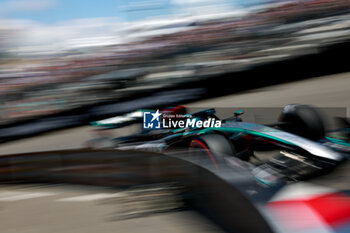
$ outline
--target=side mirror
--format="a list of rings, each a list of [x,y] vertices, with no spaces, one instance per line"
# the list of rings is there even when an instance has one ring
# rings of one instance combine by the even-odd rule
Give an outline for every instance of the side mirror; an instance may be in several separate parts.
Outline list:
[[[242,122],[242,118],[238,117],[244,113],[244,111],[243,110],[239,110],[235,112],[234,113],[234,117],[236,122]]]
[[[239,110],[235,112],[234,111],[234,116],[237,117],[245,113],[244,112],[243,110]]]

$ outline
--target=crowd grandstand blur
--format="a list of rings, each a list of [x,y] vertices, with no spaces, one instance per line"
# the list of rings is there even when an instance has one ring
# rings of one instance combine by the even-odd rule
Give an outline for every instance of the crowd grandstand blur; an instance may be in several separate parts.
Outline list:
[[[151,19],[122,24],[114,34],[106,36],[90,37],[77,37],[66,39],[58,44],[46,44],[19,46],[11,40],[20,37],[23,31],[29,29],[3,24],[0,29],[0,125],[41,117],[103,102],[110,102],[146,91],[156,91],[182,83],[207,79],[226,73],[251,69],[260,65],[320,52],[332,45],[350,41],[350,2],[346,0],[296,0],[294,1],[271,1],[245,8],[239,11],[191,16]]]

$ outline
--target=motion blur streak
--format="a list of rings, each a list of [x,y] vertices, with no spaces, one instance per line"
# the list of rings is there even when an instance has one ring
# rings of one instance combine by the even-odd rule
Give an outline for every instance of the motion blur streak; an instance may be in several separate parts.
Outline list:
[[[332,194],[317,195],[312,198],[306,199],[298,198],[300,199],[283,200],[269,203],[269,207],[273,213],[277,215],[279,220],[285,224],[286,224],[288,229],[291,229],[291,232],[307,232],[307,229],[318,230],[317,232],[346,232],[345,229],[349,230],[350,212],[350,201],[349,197],[340,193],[330,193]],[[333,227],[333,230],[326,231],[323,229],[329,229]]]
[[[348,41],[350,24],[349,1],[341,0],[308,0],[275,2],[277,1],[250,1],[246,3],[223,1],[165,1],[137,1],[117,6],[121,18],[94,18],[68,21],[64,13],[52,23],[53,19],[40,16],[43,11],[62,13],[59,7],[66,6],[66,11],[73,11],[75,6],[62,2],[33,1],[26,3],[22,1],[9,1],[2,4],[4,11],[9,11],[1,21],[0,91],[1,101],[0,124],[6,124],[58,113],[107,101],[116,101],[134,94],[153,91],[192,81],[205,79],[226,73],[250,69],[260,65],[320,52],[332,45]],[[31,14],[19,13],[32,10],[39,11],[39,15],[34,20]],[[82,3],[79,8],[88,10],[94,7]],[[15,20],[17,16],[30,18],[30,20]]]

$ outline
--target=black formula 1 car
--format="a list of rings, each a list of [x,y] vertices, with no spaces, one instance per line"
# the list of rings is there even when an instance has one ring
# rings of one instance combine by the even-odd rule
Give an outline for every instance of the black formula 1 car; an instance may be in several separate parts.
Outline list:
[[[213,127],[213,123],[206,127],[199,127],[195,124],[190,124],[186,127],[150,129],[145,129],[138,133],[127,136],[112,139],[112,146],[121,150],[128,149],[166,153],[175,153],[179,151],[190,159],[197,160],[207,164],[208,169],[220,170],[222,166],[241,167],[250,169],[257,179],[264,184],[272,184],[277,181],[292,181],[308,179],[331,171],[340,164],[347,160],[350,152],[349,133],[349,126],[346,120],[343,120],[344,126],[331,132],[326,132],[321,116],[315,108],[305,105],[292,104],[285,106],[280,116],[278,123],[271,125],[263,125],[247,122],[243,122],[241,117],[243,111],[235,112],[233,117],[221,120],[216,116],[214,108],[191,114],[184,114],[186,110],[183,106],[165,109],[163,113],[169,113],[176,118],[187,119],[191,121],[221,121],[220,127]],[[106,129],[115,128],[142,121],[144,110],[122,116],[91,123],[99,128]]]

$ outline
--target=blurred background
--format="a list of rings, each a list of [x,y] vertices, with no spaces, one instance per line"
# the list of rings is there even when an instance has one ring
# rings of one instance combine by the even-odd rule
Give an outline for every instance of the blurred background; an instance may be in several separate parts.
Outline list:
[[[288,1],[262,0],[236,1],[220,0],[126,0],[116,2],[107,0],[102,2],[73,0],[0,0],[0,123],[2,127],[69,111],[112,102],[119,102],[139,96],[171,89],[177,90],[181,87],[203,87],[181,95],[177,101],[200,99],[211,87],[209,79],[220,77],[225,77],[215,88],[223,87],[222,93],[235,91],[237,87],[247,83],[247,78],[242,73],[266,65],[321,53],[334,46],[348,42],[350,35],[350,3],[346,0],[294,0]],[[266,77],[262,73],[248,75],[248,88],[269,84],[272,78]],[[317,62],[309,64],[320,57],[313,57],[297,66],[293,64],[288,66],[300,73],[292,78],[301,78],[311,64],[324,68]],[[283,82],[289,80],[288,71],[285,76],[273,77],[273,82]],[[324,63],[332,69],[330,62],[337,63],[330,57]],[[228,91],[226,83],[233,86]],[[102,109],[98,109],[98,114],[103,115]],[[270,70],[284,69],[279,66]],[[108,114],[120,113],[116,110]]]

